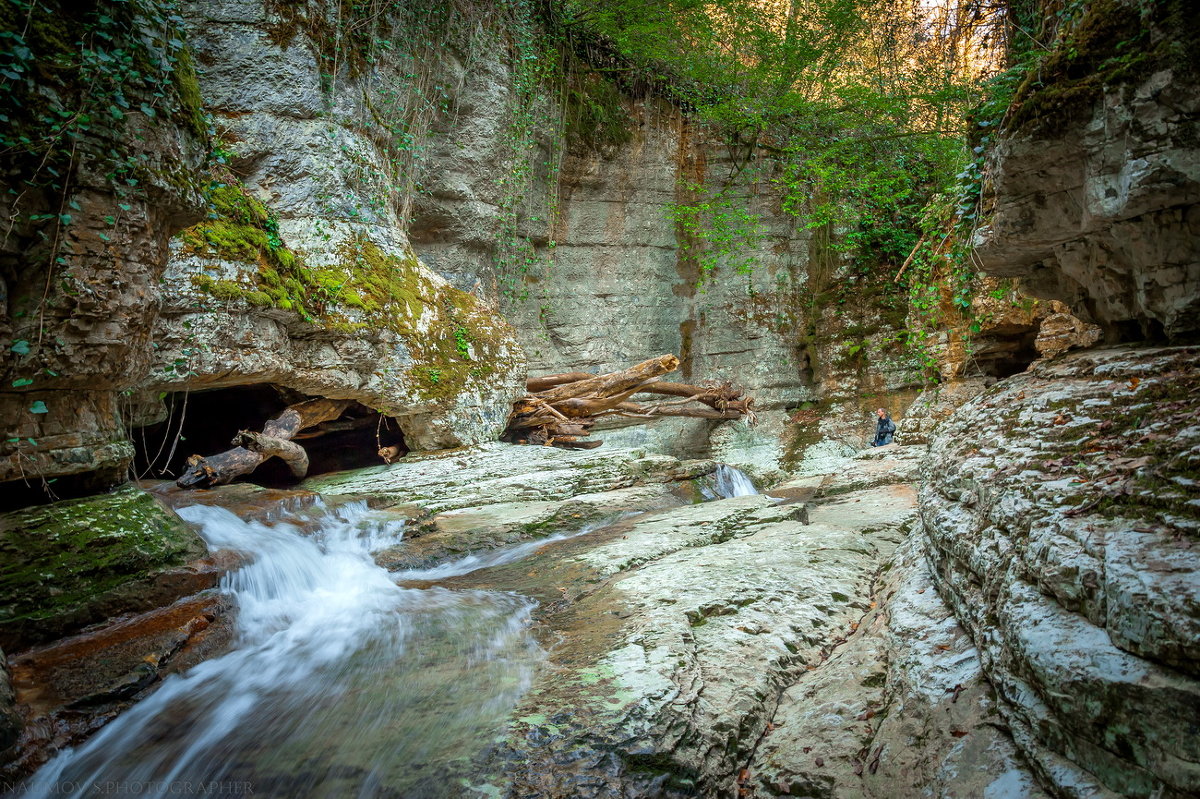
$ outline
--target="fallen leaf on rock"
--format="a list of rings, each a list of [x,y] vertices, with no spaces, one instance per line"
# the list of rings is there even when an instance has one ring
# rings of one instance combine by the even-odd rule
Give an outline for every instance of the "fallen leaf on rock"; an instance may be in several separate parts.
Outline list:
[[[819,757],[817,757],[814,762],[816,766],[820,767],[824,767],[824,762],[823,758]]]
[[[856,720],[861,721],[865,721],[870,719],[874,717],[876,711],[869,709],[864,712],[856,717]]]
[[[812,747],[808,746],[809,747],[803,747],[802,751],[805,755],[811,752]]]
[[[925,593],[925,590],[927,589],[921,588],[923,589],[919,589],[916,593],[921,594]]]
[[[948,651],[951,649],[950,645],[943,644],[935,645],[935,649],[941,651]]]
[[[873,601],[869,603],[869,608],[874,610],[877,606],[877,602]]]
[[[850,624],[850,628],[851,632],[852,632],[856,631],[859,627],[859,623],[857,622],[853,622]]]
[[[1135,390],[1142,380],[1138,377],[1134,377],[1129,380],[1128,387],[1131,390]]]
[[[1053,424],[1058,425],[1062,425],[1067,423],[1072,420],[1072,417],[1066,414],[1060,413],[1053,419]]]
[[[960,738],[964,737],[969,734],[967,731],[959,730],[952,730],[951,735],[956,738]]]

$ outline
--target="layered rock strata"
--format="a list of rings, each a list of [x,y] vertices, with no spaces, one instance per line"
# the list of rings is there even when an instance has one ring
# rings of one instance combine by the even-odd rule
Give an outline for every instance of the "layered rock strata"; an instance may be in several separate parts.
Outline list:
[[[936,433],[923,468],[921,516],[938,587],[978,647],[985,674],[997,690],[999,708],[1021,750],[1055,792],[1070,796],[1188,796],[1200,790],[1196,728],[1200,721],[1200,682],[1196,667],[1200,634],[1200,559],[1197,472],[1200,430],[1196,423],[1200,354],[1193,348],[1157,349],[1122,348],[1070,354],[997,384],[956,411]]]
[[[524,390],[525,359],[510,326],[477,296],[452,287],[418,260],[407,239],[404,201],[394,191],[398,176],[392,142],[361,125],[372,114],[366,78],[343,74],[323,77],[319,54],[300,42],[280,42],[268,35],[276,21],[261,2],[250,0],[190,8],[190,44],[201,67],[200,88],[216,119],[233,170],[214,173],[210,218],[177,237],[164,278],[167,300],[154,331],[160,354],[144,388],[147,394],[271,382],[311,395],[354,400],[397,419],[410,449],[424,450],[474,444],[499,437],[514,397]],[[381,63],[378,83],[400,80]]]
[[[1200,56],[1186,3],[1093,3],[1072,33],[1024,83],[990,158],[995,208],[990,225],[981,230],[976,254],[991,275],[1019,277],[1034,295],[1060,299],[1104,328],[1108,341],[1149,339],[1194,340],[1200,333],[1200,148],[1196,146],[1200,106],[1194,87],[1200,70]]]

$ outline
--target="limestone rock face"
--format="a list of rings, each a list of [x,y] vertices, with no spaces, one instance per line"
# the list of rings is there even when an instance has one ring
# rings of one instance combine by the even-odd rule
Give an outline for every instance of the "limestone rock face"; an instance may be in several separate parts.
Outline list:
[[[985,390],[996,381],[991,378],[974,378],[949,382],[933,386],[921,393],[909,408],[904,418],[897,422],[896,440],[904,444],[927,444],[934,430],[961,405]]]
[[[1196,424],[1200,354],[1193,348],[1136,349],[1122,348],[1067,354],[1001,382],[962,406],[937,429],[924,464],[919,508],[938,587],[979,649],[983,670],[997,691],[1000,709],[1018,745],[1046,782],[1065,795],[1188,796],[1200,790],[1196,725],[1200,718],[1200,685],[1196,647],[1200,637],[1200,556],[1196,474],[1200,428]]]
[[[1072,349],[1083,349],[1094,345],[1100,340],[1102,333],[1098,326],[1088,324],[1068,313],[1058,311],[1042,320],[1034,345],[1042,357],[1052,358]]]
[[[1176,6],[1156,3],[1152,17],[1142,18],[1133,3],[1099,5],[1083,22],[1079,39],[1099,48],[1138,38],[1149,51],[1131,76],[1089,75],[1078,81],[1048,73],[1045,87],[1020,98],[1029,118],[1003,134],[996,146],[992,166],[995,208],[990,227],[982,231],[976,252],[986,272],[999,276],[1018,276],[1036,296],[1061,299],[1103,327],[1108,341],[1147,338],[1193,340],[1200,331],[1200,153],[1196,143],[1200,98],[1196,92],[1194,56],[1189,53],[1187,11],[1180,18],[1155,19]],[[1105,68],[1122,60],[1120,49],[1112,52],[1081,52],[1079,56]],[[1106,26],[1116,29],[1088,38],[1087,28]],[[1086,102],[1071,103],[1071,96],[1086,98]]]
[[[470,65],[447,63],[444,84],[450,87],[453,113],[437,120],[420,173],[424,192],[414,198],[410,238],[420,258],[464,290],[479,286],[495,299],[516,328],[533,374],[581,370],[605,372],[669,351],[680,356],[683,381],[732,379],[755,397],[760,424],[753,430],[698,420],[674,420],[646,428],[605,429],[596,436],[619,446],[648,447],[680,457],[715,457],[764,477],[778,474],[785,456],[788,409],[820,401],[830,406],[829,417],[868,415],[863,393],[895,395],[898,411],[915,393],[897,394],[915,385],[916,365],[893,341],[904,316],[886,309],[888,287],[858,273],[847,259],[829,250],[827,236],[814,236],[801,219],[782,210],[776,172],[709,138],[674,107],[654,97],[621,98],[615,109],[628,140],[616,145],[585,141],[556,127],[565,110],[550,106],[533,110],[545,122],[529,152],[506,152],[512,133],[512,74],[505,44],[489,38],[475,47]],[[703,200],[691,185],[723,185],[737,227],[755,230],[718,258],[678,212]],[[514,159],[531,176],[523,192],[524,214],[514,221],[503,206]],[[510,254],[501,242],[514,234],[529,247]],[[839,428],[819,432],[858,442],[859,434]]]
[[[215,193],[244,190],[246,197],[214,204],[213,219],[193,227],[174,242],[165,280],[166,302],[156,328],[158,356],[144,394],[272,382],[314,396],[354,400],[397,418],[410,449],[426,450],[479,443],[499,437],[514,397],[524,389],[525,360],[509,324],[478,297],[453,287],[417,260],[406,235],[403,204],[390,189],[397,178],[387,142],[355,122],[369,116],[367,77],[339,74],[323,85],[317,55],[301,38],[281,44],[267,35],[276,21],[258,0],[232,0],[219,4],[195,4],[190,11],[191,44],[203,69],[199,85],[232,152],[233,172],[217,174]],[[375,81],[399,80],[381,63]]]
[[[120,482],[133,455],[120,415],[121,394],[146,376],[151,360],[151,328],[160,303],[159,284],[166,262],[169,236],[202,217],[202,202],[194,174],[203,152],[196,135],[161,119],[156,123],[135,112],[129,115],[129,127],[122,139],[87,142],[95,148],[124,152],[144,165],[140,190],[115,194],[108,170],[85,161],[78,170],[71,193],[53,201],[71,209],[71,224],[62,229],[59,261],[47,254],[35,232],[16,226],[0,246],[0,350],[5,356],[0,362],[0,418],[4,419],[5,442],[0,444],[0,481],[91,473],[88,488],[99,490]],[[4,207],[5,218],[29,213]],[[11,198],[25,193],[15,189],[5,195]]]

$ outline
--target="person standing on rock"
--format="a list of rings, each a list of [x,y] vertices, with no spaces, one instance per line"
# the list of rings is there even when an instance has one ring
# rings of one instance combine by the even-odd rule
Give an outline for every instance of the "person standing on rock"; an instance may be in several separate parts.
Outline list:
[[[884,408],[879,408],[877,411],[877,430],[872,445],[874,447],[883,446],[892,443],[894,434],[896,430],[896,426]]]

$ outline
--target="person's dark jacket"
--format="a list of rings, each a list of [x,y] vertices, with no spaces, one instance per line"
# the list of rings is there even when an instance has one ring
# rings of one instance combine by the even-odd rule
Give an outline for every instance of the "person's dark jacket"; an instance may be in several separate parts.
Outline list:
[[[896,427],[894,423],[890,418],[886,416],[878,419],[877,424],[877,431],[873,442],[873,446],[882,446],[892,443]]]

